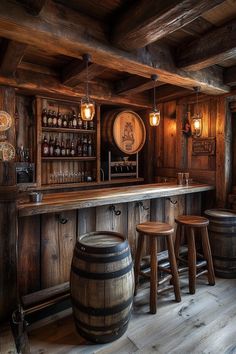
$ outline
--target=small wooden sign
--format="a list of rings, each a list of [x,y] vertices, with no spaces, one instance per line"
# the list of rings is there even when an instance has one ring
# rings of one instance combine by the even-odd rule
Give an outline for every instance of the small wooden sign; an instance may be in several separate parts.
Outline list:
[[[216,142],[214,137],[208,137],[206,138],[193,138],[192,147],[192,155],[203,156],[210,156],[215,155]]]

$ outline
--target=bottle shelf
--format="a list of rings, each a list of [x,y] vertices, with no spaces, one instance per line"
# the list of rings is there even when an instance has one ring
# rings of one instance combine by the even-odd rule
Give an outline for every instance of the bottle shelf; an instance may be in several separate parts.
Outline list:
[[[42,161],[66,161],[70,160],[75,161],[95,161],[96,159],[96,157],[92,156],[94,157],[77,157],[79,156],[71,157],[72,156],[60,157],[61,156],[57,157],[56,156],[54,157],[42,157]]]
[[[131,172],[129,173],[125,172],[123,173],[111,173],[111,178],[122,177],[129,177],[134,176],[132,177],[136,176],[136,172]]]
[[[96,131],[91,129],[91,130],[69,128],[65,128],[49,127],[42,127],[42,132],[47,132],[64,133],[72,133],[91,134],[95,134],[96,132]]]

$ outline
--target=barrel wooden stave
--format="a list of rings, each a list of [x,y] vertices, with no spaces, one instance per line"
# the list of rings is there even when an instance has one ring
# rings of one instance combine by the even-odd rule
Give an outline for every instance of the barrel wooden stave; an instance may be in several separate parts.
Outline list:
[[[84,244],[78,241],[76,245],[72,262],[71,281],[71,293],[73,310],[76,326],[79,333],[85,338],[93,342],[102,343],[110,342],[120,337],[126,331],[131,313],[134,288],[134,277],[133,273],[132,260],[128,243],[121,238],[121,243],[113,246],[107,245],[107,247],[99,247],[98,250],[104,253],[91,253],[92,248],[96,250],[95,243],[90,247],[85,247],[85,251],[81,250]],[[87,237],[96,238],[101,232],[87,234]],[[108,239],[110,234],[112,238],[118,233],[106,233]],[[110,253],[105,253],[107,249],[111,249]],[[94,279],[97,275],[101,279]],[[123,275],[118,275],[120,271]],[[86,261],[86,254],[88,258]]]
[[[224,209],[213,209],[211,210],[206,210],[205,214],[209,220],[209,238],[211,246],[213,262],[215,270],[215,274],[220,277],[225,278],[236,278],[236,212],[232,210]]]

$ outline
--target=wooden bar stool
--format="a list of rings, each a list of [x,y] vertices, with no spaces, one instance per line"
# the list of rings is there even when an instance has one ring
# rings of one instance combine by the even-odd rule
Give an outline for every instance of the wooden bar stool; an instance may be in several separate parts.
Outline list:
[[[185,232],[187,240],[188,256],[187,264],[188,268],[189,278],[189,290],[190,294],[194,294],[196,289],[196,278],[201,275],[207,274],[209,285],[215,285],[215,278],[212,259],[207,227],[210,221],[205,217],[189,215],[181,215],[176,218],[177,227],[175,243],[175,254],[177,261],[182,260],[179,256],[179,252],[182,234]],[[203,254],[205,260],[197,265],[197,257],[195,239],[195,232],[197,228],[200,232],[201,242],[202,246]],[[196,272],[198,268],[202,268],[205,265],[206,269],[200,272]]]
[[[177,267],[174,251],[174,247],[172,238],[174,230],[169,224],[160,222],[145,222],[136,226],[136,229],[139,233],[137,250],[135,260],[135,294],[136,294],[139,281],[139,275],[143,273],[140,270],[140,266],[144,241],[144,237],[147,236],[150,238],[150,268],[151,266],[150,275],[150,311],[153,315],[156,313],[157,301],[157,294],[167,289],[174,287],[175,299],[179,302],[181,301],[181,297],[180,293],[178,272]],[[163,282],[158,283],[158,275],[157,271],[158,267],[157,254],[157,237],[165,237],[167,241],[168,253],[170,265],[170,269],[163,268],[159,267],[163,271],[167,272],[172,275],[172,285],[163,289],[159,291],[157,289],[157,285],[159,285]]]

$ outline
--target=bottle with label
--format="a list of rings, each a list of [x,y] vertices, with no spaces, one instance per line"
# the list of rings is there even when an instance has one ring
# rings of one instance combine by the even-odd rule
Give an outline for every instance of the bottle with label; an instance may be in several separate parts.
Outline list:
[[[66,152],[65,143],[63,139],[62,138],[61,145],[61,156],[64,157],[66,156]]]
[[[68,114],[68,128],[73,128],[73,118],[71,112]]]
[[[77,156],[82,157],[82,142],[81,138],[78,138],[77,145]]]
[[[93,130],[94,128],[94,121],[92,120],[88,122],[88,128],[89,130]]]
[[[68,126],[68,122],[67,115],[64,114],[62,120],[62,126],[63,128],[67,128]]]
[[[49,142],[49,156],[52,157],[54,156],[54,140],[51,136]]]
[[[76,116],[75,111],[73,111],[72,120],[72,126],[75,130],[77,127],[77,120]]]
[[[83,129],[83,121],[82,121],[80,113],[78,113],[77,120],[77,125],[78,129]]]
[[[54,156],[59,157],[61,154],[61,150],[60,145],[58,139],[58,138],[55,139],[54,150]]]
[[[47,127],[48,121],[47,114],[47,110],[45,109],[43,109],[42,114],[42,125],[43,127]]]
[[[74,141],[72,140],[71,143],[70,154],[73,158],[76,154],[75,145],[74,146]]]
[[[49,156],[49,145],[46,137],[45,135],[43,140],[42,147],[42,156],[46,157]]]
[[[52,127],[53,123],[52,124],[53,120],[52,116],[52,112],[50,109],[47,114],[47,125],[48,127]]]
[[[83,128],[84,130],[88,130],[88,123],[85,119],[85,121],[83,121]]]
[[[92,140],[90,135],[88,138],[88,145],[87,143],[88,149],[88,154],[87,152],[88,157],[92,157],[93,155]]]
[[[57,124],[58,128],[61,128],[62,126],[62,117],[61,113],[58,113],[57,120]]]
[[[52,125],[54,128],[57,127],[57,116],[55,111],[53,111],[52,114]]]
[[[66,144],[66,156],[70,156],[70,147],[71,149],[70,143],[70,139],[67,139]]]
[[[83,157],[87,157],[88,155],[88,148],[87,137],[85,136],[83,140],[82,153]]]

